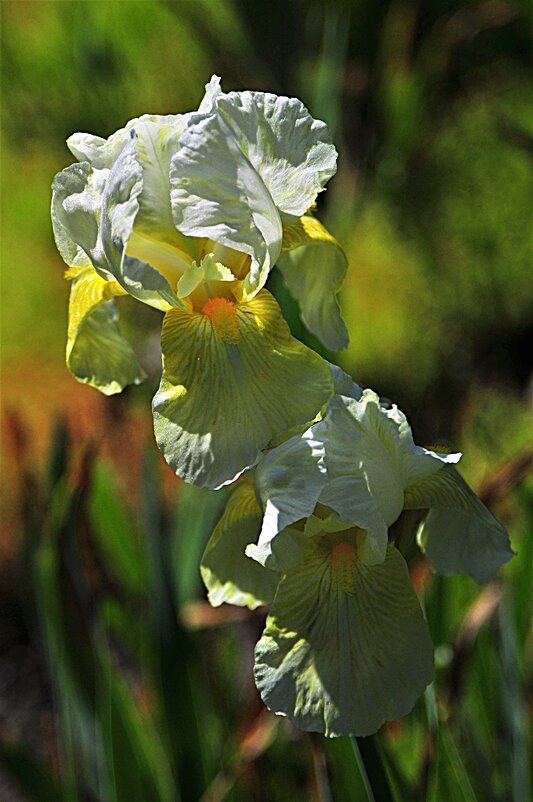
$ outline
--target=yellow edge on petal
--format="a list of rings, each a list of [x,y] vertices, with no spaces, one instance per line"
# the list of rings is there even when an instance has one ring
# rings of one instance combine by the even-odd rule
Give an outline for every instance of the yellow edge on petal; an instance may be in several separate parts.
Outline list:
[[[113,303],[113,298],[129,294],[116,281],[103,279],[96,272],[92,266],[69,267],[66,273],[66,278],[72,281],[69,304],[69,316],[66,358],[69,369],[78,381],[93,387],[106,395],[118,393],[128,384],[139,384],[145,377],[132,348],[122,337],[118,325],[118,315]]]
[[[127,291],[115,280],[108,281],[100,277],[94,267],[69,267],[65,272],[65,279],[73,281],[69,302],[68,338],[67,353],[68,357],[80,326],[86,316],[95,309],[98,304],[103,303],[115,297],[127,295]]]
[[[287,251],[314,242],[328,242],[335,245],[339,245],[336,240],[316,218],[309,215],[303,215],[296,223],[283,227],[282,251]]]

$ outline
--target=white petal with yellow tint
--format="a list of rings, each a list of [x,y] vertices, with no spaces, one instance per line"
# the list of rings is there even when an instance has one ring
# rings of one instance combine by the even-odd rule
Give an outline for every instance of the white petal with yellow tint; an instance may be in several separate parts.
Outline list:
[[[221,91],[220,85],[221,81],[220,77],[216,75],[213,75],[210,80],[205,86],[205,94],[198,108],[198,112],[202,114],[209,113],[213,110],[214,104],[217,97]]]
[[[331,351],[336,351],[346,347],[348,343],[348,333],[342,318],[337,296],[344,280],[348,264],[343,250],[320,222],[310,215],[302,216],[295,224],[284,227],[283,238],[283,251],[278,259],[277,263],[289,292],[299,303],[302,319],[306,327]]]
[[[456,470],[450,466],[443,466],[439,472],[416,483],[405,491],[405,509],[429,509],[428,513],[418,530],[417,541],[437,572],[445,576],[457,574],[468,574],[482,584],[492,579],[500,567],[514,555],[509,543],[509,539],[505,528],[481,502]]]
[[[51,208],[51,217],[55,243],[63,259],[68,266],[77,268],[84,267],[92,267],[92,262],[88,255],[79,244],[75,242],[69,233],[68,229],[62,221],[64,211],[60,208],[66,196],[63,187],[63,182],[64,178],[60,172],[54,180]],[[105,274],[110,277],[110,273]]]
[[[179,298],[184,298],[190,295],[199,287],[209,282],[235,282],[235,277],[229,268],[214,259],[213,254],[207,254],[198,265],[195,261],[189,266],[180,279],[178,283],[177,293]]]
[[[71,266],[86,266],[91,263],[103,279],[113,279],[113,274],[105,254],[101,237],[101,222],[104,192],[109,172],[108,170],[96,170],[86,163],[71,165],[56,175],[52,185],[52,219],[56,243],[65,261]]]
[[[289,215],[301,216],[310,207],[329,179],[336,171],[337,152],[331,142],[326,123],[313,119],[300,100],[268,93],[244,91],[240,92],[221,93],[216,99],[216,108],[238,143],[241,150],[260,176],[279,210]]]
[[[135,142],[131,141],[124,148],[110,171],[106,169],[93,169],[87,162],[71,165],[56,176],[53,183],[52,216],[56,241],[64,258],[74,266],[83,266],[90,262],[104,280],[116,279],[127,292],[142,301],[164,310],[179,302],[166,278],[150,265],[125,254],[139,208],[138,197],[142,190],[142,170],[135,157]],[[83,258],[83,254],[87,254],[88,260]]]
[[[403,492],[405,487],[423,477],[437,472],[443,464],[455,462],[461,457],[457,454],[439,454],[415,445],[409,425],[404,415],[395,407],[388,411],[380,405],[378,396],[372,390],[365,390],[359,401],[343,396],[335,396],[330,403],[326,418],[314,426],[315,436],[326,443],[326,461],[329,479],[337,485],[339,490],[336,494],[343,505],[343,509],[335,508],[345,520],[355,520],[350,513],[350,493],[342,491],[341,485],[348,487],[351,476],[363,476],[387,526],[391,525],[399,516],[403,508]]]
[[[305,556],[301,562],[288,568],[279,585],[262,637],[256,647],[254,672],[256,684],[264,702],[275,713],[285,715],[300,729],[321,732],[330,737],[348,735],[365,736],[376,732],[383,723],[406,715],[433,677],[433,649],[428,629],[402,557],[392,545],[388,547],[385,560],[380,565],[366,566],[360,562],[355,544],[341,535],[334,545],[325,536],[302,540]]]
[[[179,139],[186,127],[191,115],[179,115],[164,117],[146,115],[135,122],[133,129],[136,135],[134,152],[136,159],[142,170],[142,190],[139,196],[139,209],[135,222],[135,230],[160,242],[168,243],[187,253],[188,241],[176,228],[173,220],[170,196],[171,189],[170,180],[170,163],[179,148]]]
[[[280,532],[288,526],[312,514],[326,481],[323,444],[313,439],[311,429],[301,435],[297,435],[262,455],[255,472],[255,484],[264,508],[264,516],[258,545],[262,546],[268,543]]]
[[[165,316],[162,333],[163,373],[161,384],[153,403],[156,440],[166,459],[178,475],[191,483],[208,487],[218,487],[233,480],[244,470],[254,464],[271,439],[296,424],[311,419],[323,405],[332,392],[332,381],[327,363],[292,337],[275,300],[267,291],[263,291],[248,303],[233,304],[226,298],[212,299],[207,314],[174,308]]]
[[[148,122],[161,126],[174,128],[180,131],[189,115],[153,115],[148,114],[130,120],[123,128],[119,129],[106,139],[95,135],[79,132],[73,134],[68,138],[66,143],[69,149],[80,162],[87,161],[96,169],[110,169],[131,137],[131,131]]]
[[[110,169],[114,162],[129,139],[129,128],[126,127],[117,131],[107,139],[94,135],[82,132],[77,132],[73,134],[67,139],[66,143],[69,149],[79,162],[88,162],[94,169]]]
[[[246,546],[257,539],[261,524],[262,512],[257,502],[253,485],[247,482],[241,482],[235,489],[229,499],[223,514],[208,543],[200,565],[201,576],[208,591],[209,602],[214,606],[218,606],[224,602],[253,609],[272,602],[280,576],[245,555]]]
[[[140,208],[143,189],[143,170],[138,160],[136,136],[132,128],[132,139],[122,150],[110,171],[104,188],[100,236],[110,269],[117,281],[135,298],[164,311],[180,303],[174,289],[164,275],[148,263],[129,254],[127,249]],[[181,272],[175,275],[176,284]]]
[[[69,303],[69,317],[67,350],[66,354],[68,367],[78,380],[96,388],[107,395],[119,392],[127,385],[140,383],[145,376],[130,345],[121,337],[118,325],[118,316],[112,299],[126,293],[116,281],[107,281],[102,279],[93,268],[88,268],[73,268],[66,274],[72,281]]]
[[[243,286],[243,299],[249,299],[264,286],[269,272],[281,251],[282,227],[279,214],[263,181],[239,147],[231,132],[218,114],[195,117],[181,136],[179,152],[172,159],[170,175],[172,189],[171,197],[174,220],[177,227],[183,234],[194,237],[206,237],[225,246],[247,254],[253,259]]]

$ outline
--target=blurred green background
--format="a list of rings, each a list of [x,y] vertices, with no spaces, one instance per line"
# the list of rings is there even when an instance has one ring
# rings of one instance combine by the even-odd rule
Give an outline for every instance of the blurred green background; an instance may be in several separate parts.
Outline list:
[[[0,799],[63,802],[371,801],[360,756],[374,785],[375,801],[530,802],[532,692],[531,582],[533,513],[533,372],[532,162],[533,158],[532,11],[526,0],[473,2],[446,0],[189,0],[183,3],[151,0],[3,0],[0,6],[2,29],[2,425],[3,455],[0,614]],[[330,127],[339,151],[339,171],[319,200],[319,214],[346,249],[351,267],[340,299],[352,338],[349,348],[333,357],[361,383],[396,401],[410,417],[418,443],[448,445],[464,451],[463,474],[508,527],[518,556],[484,589],[468,578],[438,579],[421,560],[412,567],[436,645],[437,679],[410,716],[354,747],[348,738],[330,741],[298,732],[263,709],[253,686],[250,663],[264,614],[207,607],[197,565],[225,497],[184,486],[167,470],[152,440],[149,400],[158,382],[158,313],[127,301],[121,311],[150,377],[145,385],[108,399],[74,381],[63,367],[68,289],[48,218],[52,175],[73,161],[63,141],[76,130],[106,136],[142,112],[173,113],[194,109],[212,72],[222,76],[224,89],[249,88],[297,96]],[[284,286],[271,281],[296,336],[313,345]]]

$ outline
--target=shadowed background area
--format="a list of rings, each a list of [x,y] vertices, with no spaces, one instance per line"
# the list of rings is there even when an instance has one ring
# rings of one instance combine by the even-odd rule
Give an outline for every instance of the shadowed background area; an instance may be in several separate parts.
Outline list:
[[[314,116],[327,121],[339,152],[339,171],[319,200],[318,213],[348,253],[350,268],[340,299],[352,341],[346,351],[330,356],[363,385],[398,403],[412,420],[416,442],[464,450],[463,474],[508,527],[518,557],[485,589],[466,578],[436,579],[421,560],[412,565],[436,645],[437,681],[409,718],[388,726],[366,746],[365,762],[387,773],[395,800],[526,801],[529,797],[527,706],[531,704],[530,574],[533,519],[532,451],[533,301],[531,237],[533,134],[531,15],[525,2],[507,0],[467,3],[450,0],[273,0],[266,5],[240,0],[177,2],[5,0],[2,4],[2,404],[3,466],[0,554],[0,797],[7,800],[169,802],[173,800],[367,800],[364,784],[349,739],[328,742],[297,732],[262,709],[251,680],[252,649],[264,615],[206,606],[196,565],[226,497],[185,487],[168,471],[153,442],[150,401],[160,379],[159,313],[129,299],[120,299],[123,326],[149,376],[147,382],[110,399],[76,383],[64,366],[68,288],[49,224],[50,185],[54,174],[73,161],[63,141],[76,130],[107,136],[141,113],[179,113],[196,107],[212,72],[222,76],[224,89],[255,89],[300,97]],[[282,279],[270,281],[296,337],[324,352],[303,327]]]

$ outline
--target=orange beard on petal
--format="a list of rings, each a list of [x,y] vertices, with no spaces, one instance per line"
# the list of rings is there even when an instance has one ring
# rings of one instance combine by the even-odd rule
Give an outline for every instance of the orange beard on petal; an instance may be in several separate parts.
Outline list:
[[[240,339],[239,322],[237,315],[236,304],[223,297],[216,297],[208,300],[203,307],[202,311],[209,319],[217,336],[225,342],[236,344]]]
[[[348,593],[354,593],[357,568],[357,553],[356,548],[353,544],[341,541],[334,544],[331,550],[330,559],[330,573],[332,582],[336,589]]]

